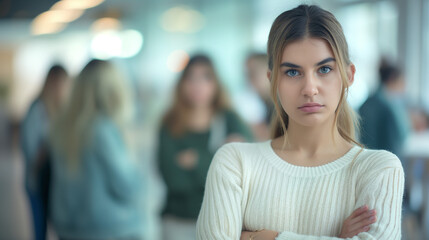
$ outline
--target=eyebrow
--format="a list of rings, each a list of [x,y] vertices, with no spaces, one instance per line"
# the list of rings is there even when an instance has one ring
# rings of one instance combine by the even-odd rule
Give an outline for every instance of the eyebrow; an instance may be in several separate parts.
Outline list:
[[[300,66],[292,63],[286,62],[284,62],[280,64],[281,67],[285,67],[298,68],[303,68]],[[332,61],[337,61],[334,58],[330,57],[328,58],[327,58],[315,64],[315,66],[319,66]]]

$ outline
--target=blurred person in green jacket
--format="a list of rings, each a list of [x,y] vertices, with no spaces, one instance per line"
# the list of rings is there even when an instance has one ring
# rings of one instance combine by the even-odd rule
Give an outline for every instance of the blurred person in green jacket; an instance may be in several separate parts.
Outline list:
[[[237,141],[252,141],[251,131],[230,107],[211,60],[207,56],[198,55],[191,58],[178,81],[172,105],[164,117],[160,131],[158,151],[158,163],[160,172],[167,187],[167,197],[163,213],[163,239],[168,240],[190,240],[196,238],[196,222],[203,199],[206,176],[214,154],[219,147],[228,142]]]

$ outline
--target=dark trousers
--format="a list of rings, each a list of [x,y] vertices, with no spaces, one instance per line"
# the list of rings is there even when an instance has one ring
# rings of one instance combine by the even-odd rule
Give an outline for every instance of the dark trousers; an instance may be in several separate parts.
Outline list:
[[[34,240],[46,240],[47,226],[47,221],[49,205],[49,190],[50,186],[51,170],[50,161],[46,161],[44,165],[40,169],[37,175],[37,190],[31,190],[27,189],[31,210],[34,233]]]

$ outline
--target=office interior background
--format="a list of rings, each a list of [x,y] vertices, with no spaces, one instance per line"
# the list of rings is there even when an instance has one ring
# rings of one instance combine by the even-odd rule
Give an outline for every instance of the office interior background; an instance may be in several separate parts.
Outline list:
[[[156,139],[159,122],[172,100],[172,92],[186,61],[194,54],[205,53],[211,57],[235,108],[242,117],[255,114],[248,99],[249,85],[246,79],[245,68],[246,57],[252,52],[265,52],[268,33],[273,21],[280,13],[301,3],[314,3],[334,13],[343,27],[348,42],[352,62],[357,66],[355,80],[347,99],[356,111],[379,86],[378,68],[380,59],[384,57],[396,63],[404,71],[407,106],[427,117],[429,112],[429,0],[322,0],[318,1],[278,0],[100,0],[73,0],[85,5],[80,11],[66,12],[47,12],[68,0],[0,0],[0,151],[0,239],[32,239],[28,202],[24,189],[24,164],[19,146],[19,126],[32,101],[39,93],[48,70],[55,63],[63,64],[71,76],[76,76],[91,58],[113,60],[126,75],[133,88],[136,116],[139,127],[139,158],[143,163],[146,183],[144,200],[145,217],[144,232],[146,239],[160,239],[160,213],[165,195],[165,188],[156,169]],[[409,156],[419,167],[407,173],[412,209],[403,214],[403,239],[429,239],[425,232],[429,227],[429,161],[429,136],[427,128],[412,133],[407,143]],[[49,232],[49,239],[55,239],[55,233]]]

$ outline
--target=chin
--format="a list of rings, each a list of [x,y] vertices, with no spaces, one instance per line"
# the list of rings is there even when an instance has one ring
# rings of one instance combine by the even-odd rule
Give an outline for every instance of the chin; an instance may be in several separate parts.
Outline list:
[[[309,127],[313,127],[324,124],[327,120],[326,117],[321,116],[318,114],[307,114],[309,115],[299,117],[294,119],[294,121],[298,124],[302,126]],[[317,116],[318,115],[320,116]]]
[[[194,108],[203,108],[211,106],[209,105],[211,104],[207,104],[203,102],[196,102],[198,103],[193,103],[190,105]]]

